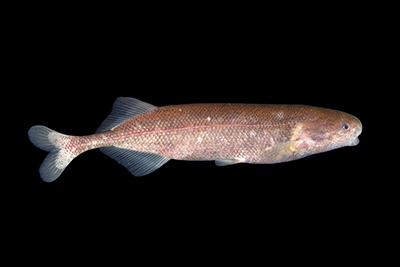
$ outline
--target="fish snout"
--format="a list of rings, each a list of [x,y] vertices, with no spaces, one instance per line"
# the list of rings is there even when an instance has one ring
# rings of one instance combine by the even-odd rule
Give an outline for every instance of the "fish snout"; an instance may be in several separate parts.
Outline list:
[[[356,125],[355,129],[356,128],[355,132],[354,137],[350,143],[350,144],[348,145],[353,146],[357,145],[360,141],[358,138],[359,134],[360,135],[362,131],[362,125],[361,121],[357,118],[355,118],[356,122],[355,125]]]
[[[361,134],[363,126],[362,125],[361,121],[357,118],[355,118],[356,120],[356,124],[355,122],[357,131],[356,135],[359,136]]]

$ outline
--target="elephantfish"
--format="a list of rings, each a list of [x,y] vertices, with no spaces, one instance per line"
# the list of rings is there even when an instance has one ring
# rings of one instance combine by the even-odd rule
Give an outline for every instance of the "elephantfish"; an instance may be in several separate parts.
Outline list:
[[[124,166],[135,176],[144,176],[156,170],[171,159],[205,161],[215,161],[217,166],[222,166],[240,163],[253,163],[270,164],[290,161],[345,146],[353,146],[359,143],[358,137],[362,130],[362,124],[356,117],[340,111],[322,108],[300,105],[225,104],[191,104],[157,107],[133,98],[120,97],[115,101],[111,113],[94,134],[86,136],[71,136],[62,134],[43,126],[33,126],[28,133],[30,139],[35,146],[49,152],[39,170],[42,179],[47,182],[57,179],[72,160],[83,152],[97,148]]]

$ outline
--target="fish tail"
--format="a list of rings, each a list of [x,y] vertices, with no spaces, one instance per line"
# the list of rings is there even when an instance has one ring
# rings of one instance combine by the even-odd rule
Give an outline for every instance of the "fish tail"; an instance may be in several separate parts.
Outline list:
[[[74,137],[61,134],[44,126],[39,125],[31,127],[28,133],[29,138],[34,145],[39,148],[46,151],[50,152],[45,159],[42,164],[39,170],[41,178],[46,182],[51,182],[58,178],[64,170],[68,165],[77,155],[71,152],[69,142]]]

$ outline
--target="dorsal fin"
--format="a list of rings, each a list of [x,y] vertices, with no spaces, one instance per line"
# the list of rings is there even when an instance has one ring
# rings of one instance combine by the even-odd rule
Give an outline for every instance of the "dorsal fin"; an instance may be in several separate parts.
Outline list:
[[[116,99],[113,105],[112,111],[110,115],[106,118],[97,130],[96,133],[98,133],[110,130],[119,124],[131,118],[157,108],[157,107],[139,100],[134,98],[124,97],[120,97]]]

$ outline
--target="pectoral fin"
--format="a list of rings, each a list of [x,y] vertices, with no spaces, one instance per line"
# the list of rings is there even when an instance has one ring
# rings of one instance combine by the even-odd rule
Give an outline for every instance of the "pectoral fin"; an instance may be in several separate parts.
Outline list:
[[[261,156],[263,160],[267,163],[276,163],[289,161],[303,157],[307,155],[307,146],[303,140],[297,140],[295,141],[290,141],[282,143],[277,144],[266,150],[262,152]]]

